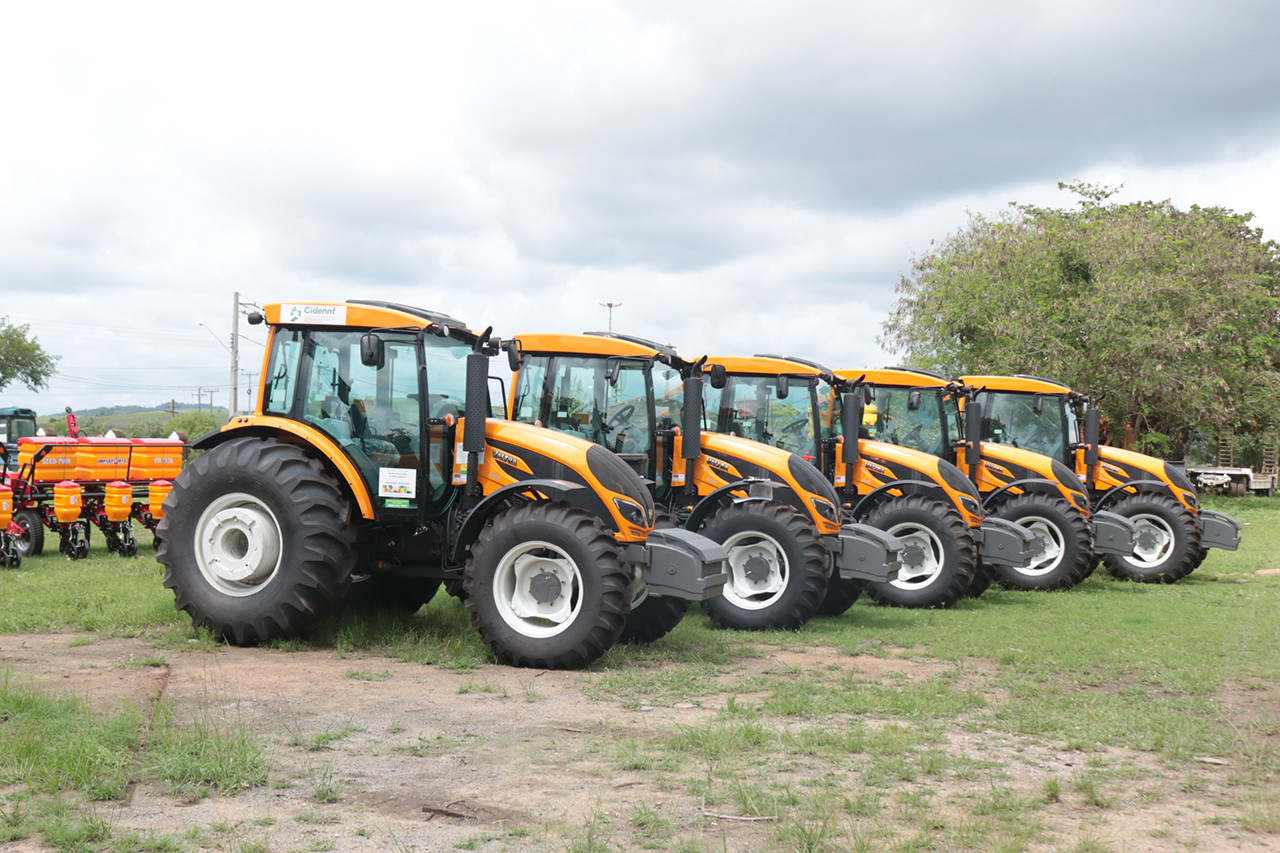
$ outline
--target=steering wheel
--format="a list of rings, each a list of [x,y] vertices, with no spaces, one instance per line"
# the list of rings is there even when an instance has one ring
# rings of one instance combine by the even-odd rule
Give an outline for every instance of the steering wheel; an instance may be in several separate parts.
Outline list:
[[[612,427],[621,421],[625,420],[634,412],[636,408],[634,404],[628,404],[619,410],[608,420],[607,425]]]
[[[808,423],[810,419],[806,418],[801,418],[781,428],[780,434],[785,434],[798,431]]]

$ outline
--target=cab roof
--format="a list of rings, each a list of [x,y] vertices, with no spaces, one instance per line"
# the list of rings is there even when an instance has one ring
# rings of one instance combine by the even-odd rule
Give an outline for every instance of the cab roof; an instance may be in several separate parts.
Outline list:
[[[946,378],[930,372],[904,367],[887,367],[889,368],[853,369],[841,369],[835,371],[835,375],[842,380],[853,381],[863,378],[867,384],[889,386],[902,386],[915,388],[924,387],[940,387],[948,385]]]
[[[374,329],[411,328],[421,329],[433,326],[462,331],[474,336],[474,332],[462,321],[441,313],[398,303],[368,300],[349,300],[345,302],[292,302],[267,304],[263,310],[267,322],[272,325],[325,326]]]
[[[588,332],[580,334],[542,333],[514,335],[513,339],[519,342],[521,353],[548,353],[575,354],[589,356],[631,356],[645,358],[661,355],[670,358],[679,358],[674,349],[668,346],[640,338],[609,333]]]
[[[705,366],[704,371],[715,365],[722,365],[729,374],[779,375],[784,374],[791,376],[820,376],[831,373],[819,365],[794,360],[778,356],[755,356],[747,357],[725,356],[710,356]]]
[[[1071,394],[1071,388],[1055,381],[1027,375],[1000,376],[996,375],[967,375],[960,377],[961,381],[977,388],[992,391],[1003,391],[1029,393],[1062,394]]]

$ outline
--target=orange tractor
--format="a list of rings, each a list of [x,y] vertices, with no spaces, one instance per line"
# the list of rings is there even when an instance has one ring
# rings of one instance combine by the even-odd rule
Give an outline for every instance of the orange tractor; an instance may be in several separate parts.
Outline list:
[[[722,544],[728,555],[730,577],[721,597],[702,602],[703,609],[717,626],[749,630],[798,628],[817,612],[834,571],[836,579],[884,582],[896,575],[900,544],[876,528],[842,522],[837,494],[820,474],[794,453],[741,438],[702,432],[702,362],[683,359],[671,347],[638,338],[597,332],[584,334],[521,334],[508,341],[510,363],[515,375],[511,398],[511,416],[589,439],[613,450],[651,484],[659,511],[670,514],[670,522],[701,533]],[[637,600],[628,625],[628,635],[647,638],[670,631],[683,615],[684,601]]]
[[[966,402],[972,389],[929,372],[905,368],[839,370],[835,373],[851,388],[862,387],[873,400],[874,416],[869,418],[868,429],[879,439],[937,454],[955,463],[974,483],[983,498],[984,509],[992,515],[1022,526],[1036,538],[1036,555],[1026,566],[990,564],[977,581],[980,588],[997,579],[1005,587],[1025,590],[1070,588],[1090,574],[1096,555],[1129,553],[1137,532],[1128,520],[1109,512],[1092,510],[1088,495],[1073,470],[1060,460],[1029,449],[977,440],[988,436],[983,427],[990,419],[981,394],[976,402]]]
[[[837,489],[844,509],[854,520],[884,530],[904,542],[903,565],[896,578],[885,582],[833,584],[821,612],[843,612],[865,588],[873,599],[882,604],[907,607],[948,607],[970,592],[980,561],[1021,566],[1032,560],[1034,539],[1017,525],[984,515],[978,490],[953,464],[932,454],[858,437],[864,404],[859,394],[841,394],[842,384],[830,370],[812,362],[781,356],[749,357],[711,357],[705,365],[709,378],[706,406],[709,429],[742,436],[792,451],[810,461]]]
[[[498,660],[511,664],[552,668],[581,667],[601,656],[621,635],[631,606],[633,586],[644,584],[651,596],[700,601],[717,596],[726,581],[724,550],[711,540],[683,530],[656,530],[653,498],[639,475],[614,453],[581,438],[491,417],[486,364],[501,342],[445,315],[394,303],[355,300],[345,303],[270,304],[249,322],[268,325],[268,341],[256,409],[193,443],[201,452],[174,481],[157,533],[165,586],[173,590],[176,606],[229,642],[243,645],[308,633],[352,597],[414,611],[446,584],[460,591],[475,626]]]
[[[983,405],[983,439],[990,443],[1026,448],[1050,456],[1072,469],[1084,484],[1096,510],[1106,509],[1129,520],[1137,528],[1132,550],[1106,554],[1105,563],[1114,576],[1137,581],[1171,583],[1187,575],[1202,562],[1210,548],[1234,550],[1239,546],[1241,524],[1228,516],[1201,508],[1193,485],[1183,465],[1100,443],[1100,412],[1090,405],[1089,397],[1051,380],[1022,375],[1014,376],[965,376],[960,379],[975,390],[975,399]]]

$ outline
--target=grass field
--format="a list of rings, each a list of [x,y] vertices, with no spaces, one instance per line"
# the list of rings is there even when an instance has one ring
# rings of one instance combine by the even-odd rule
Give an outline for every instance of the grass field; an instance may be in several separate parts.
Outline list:
[[[1166,586],[1117,582],[1101,570],[1074,591],[1032,594],[994,589],[949,611],[896,610],[859,602],[841,618],[815,620],[797,633],[737,634],[713,630],[703,615],[694,612],[669,636],[649,647],[616,647],[591,669],[581,700],[634,708],[716,698],[722,710],[705,723],[657,733],[650,741],[602,745],[618,768],[702,800],[711,811],[767,820],[762,850],[1044,850],[1217,849],[1190,830],[1146,829],[1138,839],[1089,832],[1089,818],[1127,810],[1195,816],[1202,799],[1214,809],[1197,827],[1244,849],[1280,849],[1280,573],[1280,498],[1206,501],[1247,523],[1240,552],[1216,552],[1184,582]],[[174,607],[144,534],[142,559],[109,557],[98,539],[88,559],[72,563],[50,553],[0,573],[0,634],[84,630],[107,636],[144,637],[159,650],[208,642]],[[282,644],[471,671],[491,662],[459,603],[442,594],[412,618],[341,616],[307,642]],[[88,820],[81,811],[54,818],[30,805],[64,793],[110,800],[120,777],[115,770],[73,768],[69,757],[65,771],[33,776],[30,759],[0,746],[0,785],[9,798],[0,807],[0,839],[37,838],[56,850],[140,849],[137,837],[110,833],[88,842],[71,830]],[[131,756],[141,749],[128,715],[92,721],[58,697],[37,695],[6,676],[0,686],[0,726],[47,726],[78,719],[76,737],[93,737],[95,755]],[[553,831],[548,849],[715,849],[640,808],[628,820]],[[734,662],[770,652],[829,648],[838,660],[860,655],[918,667],[912,677],[855,678],[839,666],[738,671]],[[1013,782],[1043,749],[1080,754],[1071,775],[1047,775],[1031,793]],[[236,743],[228,782],[211,790],[230,792],[265,779],[253,763],[254,743]],[[221,735],[177,732],[148,746],[150,767],[163,768],[172,743]],[[1057,827],[1066,808],[1087,828],[1066,836]],[[521,837],[491,839],[476,849],[522,849]],[[174,850],[204,849],[175,839]],[[975,759],[974,742],[993,747]]]

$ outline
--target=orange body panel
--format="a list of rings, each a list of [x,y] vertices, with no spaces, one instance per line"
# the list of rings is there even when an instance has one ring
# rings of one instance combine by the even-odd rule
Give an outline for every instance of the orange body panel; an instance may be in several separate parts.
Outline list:
[[[12,489],[6,485],[0,485],[0,532],[7,528],[12,519],[13,505],[13,496]]]
[[[179,439],[133,439],[127,479],[137,482],[161,479],[172,479],[182,471],[184,445]]]
[[[76,467],[75,478],[83,482],[100,482],[128,478],[132,441],[128,439],[93,437],[83,437],[78,440],[76,448]]]
[[[20,466],[29,465],[38,451],[46,445],[52,445],[53,449],[36,465],[32,477],[33,481],[39,483],[56,483],[60,481],[74,478],[77,474],[77,439],[66,437],[25,437],[18,440]]]

